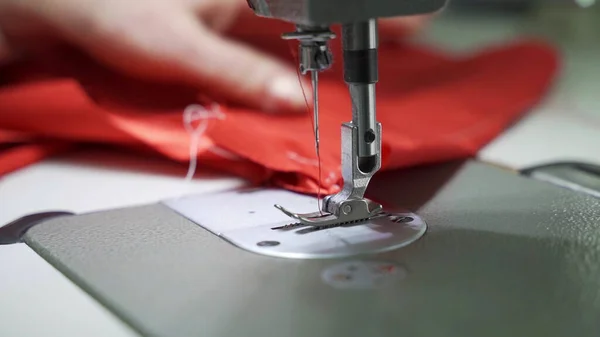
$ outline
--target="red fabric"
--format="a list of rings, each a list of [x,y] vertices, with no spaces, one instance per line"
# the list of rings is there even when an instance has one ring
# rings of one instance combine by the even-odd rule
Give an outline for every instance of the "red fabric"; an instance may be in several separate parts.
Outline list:
[[[413,46],[382,43],[380,50],[380,80],[377,91],[378,119],[383,125],[383,170],[472,156],[542,98],[550,86],[558,67],[557,55],[551,48],[537,41],[521,41],[460,59],[452,58],[441,53]],[[105,143],[146,151],[150,150],[185,164],[189,158],[189,136],[182,126],[182,111],[190,104],[207,104],[193,88],[144,82],[118,74],[69,49],[62,49],[0,70],[0,174],[5,174],[81,142]],[[224,116],[223,120],[211,119],[199,151],[199,163],[247,178],[256,183],[267,183],[302,192],[316,193],[318,186],[318,170],[314,164],[315,156],[310,114],[276,116],[217,101]],[[320,113],[322,169],[322,192],[335,193],[342,182],[340,172],[340,124],[351,119],[349,96],[342,78],[341,62],[337,62],[333,69],[320,76]],[[289,45],[277,38],[256,37],[248,42],[270,48],[274,54],[291,60]],[[339,60],[339,45],[335,45],[336,55]]]

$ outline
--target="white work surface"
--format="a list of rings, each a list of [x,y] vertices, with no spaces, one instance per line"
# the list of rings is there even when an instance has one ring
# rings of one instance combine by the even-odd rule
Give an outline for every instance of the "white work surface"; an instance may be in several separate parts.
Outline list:
[[[157,160],[97,150],[45,161],[0,179],[0,225],[27,214],[49,210],[69,210],[77,213],[149,203],[188,194],[225,190],[244,185],[243,181],[233,178],[210,176],[199,177],[192,183],[184,183],[185,167]],[[541,163],[571,159],[600,163],[600,151],[593,151],[600,143],[600,114],[593,81],[600,78],[599,46],[590,35],[600,36],[599,20],[575,17],[565,24],[551,23],[549,18],[553,14],[544,13],[536,21],[547,21],[544,27],[549,35],[558,36],[557,41],[567,49],[567,69],[556,91],[549,100],[483,150],[480,157],[484,160],[519,169]],[[133,337],[137,335],[115,317],[24,245],[0,246],[0,294],[0,337],[56,336],[117,337]],[[474,46],[481,47],[483,43],[501,41],[523,30],[522,23],[503,18],[480,20],[458,20],[448,18],[435,23],[426,40],[457,50],[464,50]]]

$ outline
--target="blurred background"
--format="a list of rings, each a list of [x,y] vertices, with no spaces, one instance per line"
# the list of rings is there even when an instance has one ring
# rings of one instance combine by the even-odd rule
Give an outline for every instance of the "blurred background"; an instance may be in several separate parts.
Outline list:
[[[491,143],[479,154],[482,159],[515,169],[523,169],[552,162],[569,161],[585,162],[600,165],[600,152],[596,149],[600,143],[600,105],[597,82],[600,77],[600,7],[592,0],[450,0],[449,7],[416,39],[421,43],[456,53],[472,53],[493,45],[525,38],[539,38],[554,46],[560,54],[562,64],[560,75],[551,94],[522,120]]]

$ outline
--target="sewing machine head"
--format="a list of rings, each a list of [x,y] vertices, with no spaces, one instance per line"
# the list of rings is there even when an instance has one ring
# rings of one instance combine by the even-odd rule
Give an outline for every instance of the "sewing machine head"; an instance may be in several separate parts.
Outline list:
[[[446,4],[446,0],[248,0],[249,5],[257,15],[291,22],[296,25],[296,31],[284,34],[284,39],[295,39],[299,41],[299,66],[302,74],[312,73],[314,107],[315,142],[317,155],[319,151],[318,116],[318,73],[331,68],[332,56],[327,42],[336,36],[329,28],[334,24],[341,24],[344,66],[344,79],[349,88],[352,105],[352,121],[342,125],[342,173],[344,184],[342,191],[335,195],[327,196],[324,200],[321,211],[308,214],[295,214],[276,204],[276,207],[302,225],[318,227],[329,227],[370,220],[385,214],[381,205],[363,198],[371,177],[381,168],[381,124],[376,120],[375,86],[378,80],[378,18],[404,16],[431,13],[439,10]]]
[[[257,15],[267,17],[274,18],[302,25],[319,26],[366,21],[371,19],[400,16],[405,16],[430,13],[437,11],[445,6],[447,0],[248,0],[249,5]]]
[[[347,29],[343,35],[352,35],[344,38],[345,46],[353,44],[355,50],[366,44],[366,50],[370,47],[376,48],[376,20],[380,18],[407,16],[432,13],[441,10],[446,4],[448,0],[247,0],[249,6],[257,16],[282,20],[293,23],[297,26],[297,33],[285,34],[284,38],[293,39],[299,39],[301,43],[300,66],[303,74],[309,71],[322,71],[328,69],[331,63],[327,48],[327,41],[335,36],[329,30],[330,25],[341,24],[345,27],[355,25],[354,29]]]

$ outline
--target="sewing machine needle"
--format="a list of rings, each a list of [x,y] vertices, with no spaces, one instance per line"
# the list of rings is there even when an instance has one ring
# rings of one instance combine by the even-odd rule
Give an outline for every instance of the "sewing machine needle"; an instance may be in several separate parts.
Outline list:
[[[317,155],[319,155],[319,145],[320,141],[319,134],[319,118],[318,95],[318,71],[312,71],[312,76],[313,98],[314,129],[315,137],[315,144]]]

